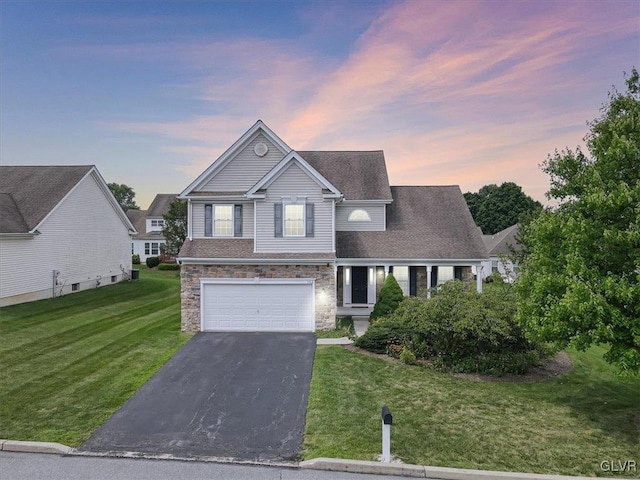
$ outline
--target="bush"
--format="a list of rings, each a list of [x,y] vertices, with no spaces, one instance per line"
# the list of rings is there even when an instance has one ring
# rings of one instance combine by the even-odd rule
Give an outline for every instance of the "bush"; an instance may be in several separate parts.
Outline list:
[[[401,362],[408,365],[413,365],[417,363],[416,355],[406,346],[404,346],[399,357]]]
[[[488,291],[482,294],[467,291],[461,281],[445,283],[430,301],[411,297],[404,299],[393,313],[371,326],[364,335],[356,342],[356,346],[380,353],[388,353],[404,361],[411,361],[411,355],[428,360],[438,369],[450,371],[502,375],[508,373],[521,374],[539,363],[546,354],[540,346],[530,343],[515,320],[516,309],[513,290]]]
[[[172,271],[176,271],[180,270],[180,265],[176,263],[159,263],[158,268],[158,270]]]
[[[158,257],[148,257],[146,260],[146,264],[148,268],[153,268],[159,265],[160,263],[160,261]]]
[[[139,254],[135,254],[133,255],[132,256],[132,264],[137,265],[138,265],[141,263],[140,260],[140,256]]]
[[[390,273],[386,278],[381,289],[376,303],[370,316],[370,320],[373,321],[378,318],[391,314],[398,306],[404,297],[402,290],[394,276]]]
[[[377,353],[389,353],[390,345],[403,345],[410,342],[413,332],[412,328],[396,320],[383,319],[370,326],[363,335],[357,338],[355,342],[355,346]]]

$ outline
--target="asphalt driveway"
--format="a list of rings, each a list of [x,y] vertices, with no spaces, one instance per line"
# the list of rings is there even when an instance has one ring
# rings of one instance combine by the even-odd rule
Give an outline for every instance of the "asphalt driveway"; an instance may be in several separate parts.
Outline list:
[[[81,446],[80,450],[97,451],[128,451],[185,456],[211,456],[268,461],[295,459],[301,449],[316,340],[314,333],[198,333]]]

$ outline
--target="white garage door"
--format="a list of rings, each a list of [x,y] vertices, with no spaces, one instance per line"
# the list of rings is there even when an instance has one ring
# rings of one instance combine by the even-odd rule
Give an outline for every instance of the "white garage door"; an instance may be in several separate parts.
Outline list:
[[[310,280],[293,283],[289,280],[262,279],[258,282],[252,279],[248,282],[217,279],[213,280],[203,280],[201,284],[202,300],[202,331],[314,331],[314,285]]]

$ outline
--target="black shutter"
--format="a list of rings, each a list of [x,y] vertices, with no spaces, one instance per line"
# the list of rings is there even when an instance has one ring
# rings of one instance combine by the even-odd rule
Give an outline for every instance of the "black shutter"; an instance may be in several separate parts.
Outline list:
[[[417,296],[417,267],[413,266],[409,266],[409,295],[414,297]]]
[[[206,204],[205,207],[205,237],[211,237],[212,235],[212,207],[214,207],[210,204]]]
[[[306,223],[305,227],[306,231],[306,237],[314,237],[314,204],[309,202],[306,206],[306,217],[305,221]]]
[[[454,278],[458,280],[463,280],[463,276],[462,275],[463,271],[463,267],[459,266],[455,266],[454,269]]]
[[[432,268],[431,275],[430,284],[432,288],[437,286],[438,274],[438,268],[437,266],[433,266]]]
[[[243,208],[242,204],[234,205],[234,237],[242,237],[243,228],[242,221],[242,208]]]
[[[283,203],[274,203],[274,237],[283,237]]]

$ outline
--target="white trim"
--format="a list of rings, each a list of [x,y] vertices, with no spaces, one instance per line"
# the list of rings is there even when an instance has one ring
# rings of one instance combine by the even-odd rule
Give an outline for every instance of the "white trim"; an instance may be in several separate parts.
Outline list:
[[[260,120],[259,120],[237,140],[183,191],[177,197],[183,199],[192,192],[209,181],[231,160],[238,151],[251,141],[254,135],[260,130],[285,156],[292,149],[283,141],[268,127]]]
[[[31,233],[0,233],[0,238],[15,239],[30,239],[40,234],[40,232],[39,231],[35,231]]]
[[[470,266],[480,264],[483,259],[415,259],[401,258],[395,259],[391,258],[337,258],[336,261],[337,265],[342,266],[348,265],[352,266],[384,265],[423,266],[430,264],[436,266],[440,265],[449,266]]]
[[[335,253],[336,251],[336,204],[335,199],[332,203],[331,222],[332,220],[332,252]]]
[[[369,206],[373,204],[389,204],[393,203],[393,200],[367,200],[347,199],[343,199],[342,201],[345,205],[354,206],[362,205],[365,206]]]
[[[210,238],[233,238],[235,231],[235,208],[234,204],[212,204],[212,212],[211,219],[212,223],[211,228],[211,232],[212,234]],[[223,235],[223,234],[215,234],[216,216],[216,207],[231,207],[231,233]],[[205,232],[206,230],[206,224],[205,226]]]
[[[347,222],[371,222],[371,216],[368,211],[363,208],[356,208],[356,209],[350,212],[347,218]],[[354,214],[358,213],[360,216],[360,212],[364,213],[365,217],[366,218],[353,218]]]
[[[368,276],[367,281],[368,290],[367,295],[368,304],[373,306],[376,302],[376,284],[377,266],[369,266],[367,273]]]
[[[241,195],[196,195],[184,198],[192,199],[196,203],[209,203],[223,200],[224,201],[243,202],[247,202],[247,197],[243,194]]]
[[[254,215],[253,222],[253,227],[254,233],[253,231],[254,249],[254,253],[257,253],[257,200],[253,200],[253,217]]]
[[[299,238],[306,237],[306,197],[282,197],[282,233],[283,238]],[[302,220],[303,234],[286,234],[286,207],[290,205],[302,206]]]
[[[289,166],[294,164],[298,166],[321,187],[330,190],[334,198],[340,198],[342,195],[338,189],[333,185],[323,176],[309,164],[296,152],[292,150],[269,172],[250,189],[246,194],[248,198],[263,198],[262,195],[256,195],[256,192],[261,189],[267,189]],[[325,198],[331,198],[331,195],[324,195]]]
[[[193,238],[193,207],[191,198],[187,199],[188,212],[187,233],[187,238],[190,240],[194,239]]]

